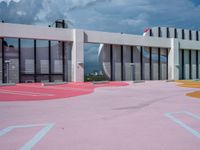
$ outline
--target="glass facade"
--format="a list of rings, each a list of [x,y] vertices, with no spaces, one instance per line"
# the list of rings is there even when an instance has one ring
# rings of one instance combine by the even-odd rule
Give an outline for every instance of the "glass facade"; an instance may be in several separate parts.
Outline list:
[[[10,83],[18,83],[19,81],[19,66],[18,55],[19,49],[18,41],[17,39],[9,38],[4,38],[2,43],[3,45],[1,49],[2,49],[1,58],[2,56],[2,62],[1,60],[2,66],[1,64],[2,70],[2,78],[3,82]]]
[[[160,51],[160,79],[163,80],[164,80],[168,79],[168,51],[170,50],[161,48]]]
[[[151,66],[152,70],[152,74],[151,79],[154,80],[158,80],[159,78],[160,71],[159,70],[159,66],[160,68],[159,63],[159,59],[158,48],[152,48],[152,58],[151,56],[152,60],[151,62],[152,64],[151,63],[152,68]]]
[[[49,50],[48,46],[49,42],[47,41],[41,40],[37,40],[36,43],[37,47],[36,52],[36,74],[40,75],[41,74],[49,74],[49,54],[48,56]]]
[[[16,83],[45,82],[68,81],[70,81],[71,77],[71,44],[66,42],[54,41],[42,40],[26,39],[2,38],[0,41],[0,83]]]
[[[144,69],[143,74],[143,79],[146,80],[150,80],[150,69],[151,71],[150,64],[150,55],[151,57],[150,48],[148,47],[144,47],[143,50],[143,71]]]
[[[194,79],[199,79],[200,71],[200,64],[199,66],[200,58],[200,54],[198,50],[190,50],[186,49],[183,49],[179,50],[179,78],[184,80],[187,79],[185,80]]]
[[[110,74],[110,80],[167,80],[168,78],[168,53],[169,49],[165,48],[150,47],[130,46],[123,46],[122,50],[122,46],[116,45],[118,46],[112,45],[105,45],[104,49],[102,49],[101,57],[104,64],[102,66],[104,70],[109,72],[105,74]],[[124,78],[119,78],[115,79],[117,75],[121,75],[120,77],[122,77],[122,75],[122,73]],[[119,51],[121,46],[121,52]],[[105,65],[107,63],[111,65]],[[111,78],[112,76],[115,78]]]
[[[64,50],[63,52],[63,46],[64,48],[63,42],[51,41],[51,74],[53,74],[51,78],[52,81],[62,81],[63,79],[62,72],[63,74],[63,67],[64,63],[63,54]]]
[[[3,69],[2,64],[2,51],[3,43],[2,45],[3,41],[4,40],[0,39],[0,83],[2,83],[2,67]]]

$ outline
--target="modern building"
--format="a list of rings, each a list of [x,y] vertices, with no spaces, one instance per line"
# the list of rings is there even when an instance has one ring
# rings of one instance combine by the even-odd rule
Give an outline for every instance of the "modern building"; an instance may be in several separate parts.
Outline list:
[[[194,31],[190,30],[173,28],[165,27],[155,27],[146,29],[143,35],[145,37],[153,37],[166,39],[171,39],[171,46],[175,42],[177,49],[173,57],[175,57],[175,61],[169,58],[169,54],[172,47],[165,46],[159,47],[153,46],[151,47],[134,45],[136,46],[101,44],[99,51],[99,56],[102,69],[105,75],[111,80],[157,80],[180,79],[200,79],[200,51],[199,53],[200,46],[195,49],[191,48],[196,44],[189,46],[189,41],[198,43],[200,36],[200,31]],[[170,64],[175,62],[175,70],[180,72],[173,73],[174,77],[170,76],[172,71]]]
[[[78,29],[58,28],[16,24],[0,23],[0,82],[3,83],[15,82],[13,83],[26,82],[38,82],[71,81],[78,82],[84,80],[84,43],[93,43],[100,44],[99,53],[99,59],[103,72],[109,80],[166,80],[189,79],[196,79],[200,77],[200,41],[200,31],[195,31],[164,27],[158,27],[147,29],[143,35],[133,35],[127,34],[92,31]]]

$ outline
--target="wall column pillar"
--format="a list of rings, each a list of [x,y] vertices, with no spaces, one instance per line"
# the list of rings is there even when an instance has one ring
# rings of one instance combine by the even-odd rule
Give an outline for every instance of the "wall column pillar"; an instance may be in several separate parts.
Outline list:
[[[177,39],[171,38],[171,49],[169,50],[168,57],[168,79],[171,80],[179,80],[179,67],[180,69],[179,62],[179,43]]]
[[[84,80],[84,35],[83,31],[78,29],[74,29],[73,32],[73,42],[74,40],[72,47],[72,81],[75,82],[83,82]]]

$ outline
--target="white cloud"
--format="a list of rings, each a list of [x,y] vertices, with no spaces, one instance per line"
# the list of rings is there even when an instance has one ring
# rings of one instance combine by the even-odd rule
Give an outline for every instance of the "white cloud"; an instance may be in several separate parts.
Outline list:
[[[183,28],[200,29],[200,4],[199,6],[196,0],[194,4],[192,0],[14,0],[15,3],[12,3],[11,0],[0,0],[0,19],[3,19],[8,22],[32,24],[38,24],[47,25],[52,23],[57,19],[64,19],[69,20],[73,22],[75,28],[79,28],[112,32],[121,32],[133,34],[142,34],[144,29],[145,28],[155,26],[170,26]],[[96,60],[96,53],[93,52],[93,50],[89,50],[86,53],[89,58],[89,62],[94,62],[94,57]],[[1,3],[2,1],[7,2],[7,7],[5,3]]]
[[[17,11],[16,13],[20,16],[25,16],[26,14],[26,12],[22,11]]]
[[[146,23],[145,20],[139,19],[127,19],[120,21],[120,25],[121,24],[127,25],[135,27],[142,25]]]
[[[21,0],[0,0],[0,2],[6,2],[7,4],[8,6],[11,1],[18,2]]]

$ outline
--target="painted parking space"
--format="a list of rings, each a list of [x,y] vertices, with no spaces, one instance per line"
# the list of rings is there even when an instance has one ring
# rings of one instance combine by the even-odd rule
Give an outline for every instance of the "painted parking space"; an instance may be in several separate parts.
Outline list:
[[[15,125],[9,126],[5,128],[0,130],[0,144],[2,139],[2,138],[6,138],[4,140],[8,141],[9,144],[9,142],[11,137],[14,138],[19,138],[20,140],[20,137],[16,136],[15,131],[21,129],[20,134],[23,134],[23,130],[27,129],[31,130],[30,129],[34,131],[33,129],[37,127],[42,128],[34,134],[33,135],[33,136],[24,143],[23,143],[17,148],[16,145],[14,147],[16,148],[22,150],[30,150],[48,133],[51,128],[53,128],[54,124],[55,123],[46,123],[44,124],[31,124],[19,125]],[[7,147],[6,149],[14,148],[12,146],[12,144],[14,143],[10,143]],[[29,133],[24,136],[30,134],[30,130]],[[6,136],[9,135],[11,136]],[[11,146],[9,146],[10,144]]]
[[[165,114],[166,116],[167,117],[173,121],[173,122],[177,124],[181,127],[188,131],[190,133],[197,137],[199,140],[200,138],[200,115],[197,115],[193,113],[187,111],[184,111],[180,112],[169,112]],[[182,116],[180,120],[180,115],[184,115],[184,117]],[[188,117],[190,118],[187,118]]]

